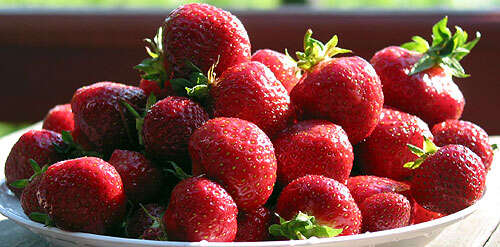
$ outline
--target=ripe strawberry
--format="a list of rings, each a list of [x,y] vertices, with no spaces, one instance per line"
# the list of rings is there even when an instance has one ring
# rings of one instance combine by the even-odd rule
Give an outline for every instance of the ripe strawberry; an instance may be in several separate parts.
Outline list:
[[[125,150],[117,150],[112,153],[109,163],[114,166],[117,171],[120,175],[126,195],[128,200],[135,202],[150,202],[158,198],[161,194],[164,188],[163,175],[160,169],[153,164],[143,155],[137,152]]]
[[[411,220],[410,219],[411,224],[417,224],[429,221],[443,217],[444,215],[439,213],[433,212],[425,209],[417,203],[413,203],[413,212]]]
[[[166,210],[164,206],[154,203],[142,206],[136,210],[128,220],[127,223],[126,230],[129,237],[156,240],[166,239],[166,235],[164,231],[164,227],[161,219]],[[152,233],[162,233],[160,234],[154,234]]]
[[[216,118],[208,121],[202,126],[194,132],[190,139],[189,146],[189,152],[192,158],[194,175],[206,174],[210,178],[218,182],[226,189],[236,202],[240,210],[249,211],[257,208],[263,205],[267,200],[272,192],[276,178],[276,173],[277,165],[273,146],[266,134],[254,124],[247,121],[235,118]]]
[[[341,127],[325,120],[307,120],[299,122],[283,131],[273,140],[276,156],[278,163],[278,182],[284,186],[295,179],[307,175],[321,175],[332,178],[346,185],[353,163],[353,150],[346,133]]]
[[[282,84],[284,86],[288,93],[290,93],[294,86],[299,82],[300,78],[300,70],[295,62],[286,55],[276,51],[268,49],[261,49],[263,50],[258,50],[252,55],[251,60],[262,63],[266,66],[273,72],[276,77]]]
[[[380,121],[370,136],[365,141],[360,144],[360,154],[361,162],[364,171],[368,174],[400,180],[406,180],[411,174],[411,170],[404,168],[403,164],[414,160],[418,157],[410,151],[405,144],[409,143],[421,147],[425,136],[430,139],[433,138],[427,124],[415,116],[395,110],[384,108],[380,116]]]
[[[161,86],[155,81],[143,79],[141,79],[139,86],[145,93],[147,97],[153,93],[158,100],[164,99],[168,96],[173,95],[175,94],[169,83],[165,83],[165,85]]]
[[[120,224],[125,215],[126,203],[126,199],[122,182],[118,173],[114,167],[108,163],[98,158],[90,157],[84,157],[71,160],[62,161],[50,166],[44,174],[41,179],[37,196],[39,202],[56,226],[64,230],[85,232],[99,234],[103,234]]]
[[[337,54],[351,52],[337,47],[337,36],[333,37],[326,45],[322,45],[320,41],[311,38],[312,31],[308,30],[304,39],[304,47],[305,53],[298,52],[298,67],[306,71],[302,77],[301,82],[291,92],[291,99],[302,113],[302,117],[308,119],[325,119],[341,126],[347,132],[350,141],[353,145],[370,135],[378,122],[384,99],[379,78],[371,65],[360,57],[353,57],[329,58]]]
[[[488,134],[480,127],[471,122],[459,120],[448,120],[438,124],[431,128],[435,138],[434,142],[439,146],[444,146],[450,144],[457,144],[465,146],[470,149],[480,157],[487,170],[490,169],[493,158],[493,149],[489,142]]]
[[[251,242],[264,241],[269,240],[269,228],[271,224],[272,216],[270,210],[265,207],[261,207],[253,211],[247,212],[241,212],[240,210],[237,220],[238,224],[238,228],[235,240],[235,242]]]
[[[144,108],[146,101],[146,97],[142,89],[117,83],[107,82],[100,82],[78,89],[73,96],[71,104],[75,120],[75,128],[80,130],[97,149],[99,151],[107,154],[112,152],[115,149],[133,149],[137,144],[137,134],[135,130],[135,120],[131,113],[128,112],[122,102],[125,102],[137,109]]]
[[[165,39],[164,43],[165,57],[165,63],[167,72],[174,72],[178,78],[185,76],[186,62],[190,62],[200,68],[203,72],[207,72],[212,65],[218,61],[219,65],[216,70],[216,74],[221,74],[225,69],[237,64],[250,60],[251,46],[247,33],[243,25],[235,16],[228,12],[210,5],[194,3],[184,5],[177,8],[170,13],[165,20]]]
[[[33,213],[37,212],[38,213],[45,213],[43,208],[40,205],[37,198],[37,194],[39,186],[41,180],[41,176],[36,176],[25,186],[20,198],[20,203],[22,208],[24,212],[28,217]]]
[[[21,179],[29,179],[34,173],[32,166],[30,164],[30,159],[33,159],[37,163],[42,165],[50,165],[58,161],[63,157],[59,154],[54,147],[54,144],[63,146],[63,141],[60,134],[49,130],[29,130],[28,132],[24,133],[12,148],[6,161],[5,166],[5,174],[7,185],[12,192],[18,197],[20,197],[23,190],[22,188],[16,188],[11,185],[14,182]]]
[[[402,194],[406,196],[410,194],[410,187],[408,184],[383,177],[371,176],[357,176],[353,177],[350,177],[347,183],[347,186],[352,196],[358,205],[360,205],[367,198],[373,195],[381,193],[392,192]]]
[[[340,235],[349,235],[358,234],[361,229],[361,213],[359,209],[346,186],[333,179],[315,175],[307,175],[293,181],[284,188],[278,199],[276,210],[277,214],[286,219],[291,219],[295,217],[295,221],[299,220],[304,217],[300,212],[304,213],[307,215],[314,216],[315,220],[319,226],[325,226],[342,230]],[[271,234],[276,235],[284,235],[289,238],[298,239],[292,235],[287,234],[288,229],[285,228],[287,222],[281,221],[282,228],[280,229],[274,225],[270,229]],[[331,237],[330,234],[325,235],[321,234],[320,236],[316,235],[311,236],[324,237]],[[301,232],[304,237],[308,238],[305,233]],[[326,232],[324,230],[314,232]],[[337,231],[331,233],[338,233]]]
[[[63,131],[73,131],[74,127],[74,120],[73,115],[70,104],[66,104],[64,105],[57,105],[50,110],[46,116],[43,122],[43,129],[51,130],[55,132],[61,133]]]
[[[467,35],[459,26],[454,36],[446,26],[448,21],[446,17],[433,26],[433,41],[431,46],[422,38],[418,36],[413,37],[414,41],[404,44],[400,47],[391,46],[377,52],[370,61],[380,77],[382,83],[386,105],[392,106],[419,117],[430,125],[449,119],[457,119],[461,116],[465,102],[463,95],[452,79],[452,75],[461,78],[467,77],[459,62],[478,42],[480,36],[477,32],[477,38],[470,42],[466,43]]]
[[[366,198],[359,206],[362,213],[363,221],[363,232],[372,232],[386,230],[403,227],[409,225],[410,221],[411,207],[410,203],[406,197],[400,194],[388,192],[390,193],[379,193]]]
[[[202,177],[192,177],[182,181],[176,186],[172,192],[167,210],[163,217],[163,222],[166,228],[169,240],[176,241],[183,241],[196,242],[204,240],[214,242],[230,242],[234,240],[237,232],[237,219],[238,209],[234,201],[231,197],[220,185]]]

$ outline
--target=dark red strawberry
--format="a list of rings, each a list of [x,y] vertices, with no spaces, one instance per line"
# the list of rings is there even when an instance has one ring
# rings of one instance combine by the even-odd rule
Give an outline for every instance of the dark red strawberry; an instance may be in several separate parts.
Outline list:
[[[174,241],[181,241],[198,242],[204,240],[212,242],[230,242],[234,241],[237,231],[237,219],[238,209],[234,201],[231,197],[220,185],[202,177],[192,177],[182,181],[176,186],[172,192],[168,208],[163,217],[163,221],[167,231],[168,239]]]
[[[300,83],[295,86],[290,95],[293,102],[301,112],[304,119],[325,119],[341,126],[347,133],[352,144],[356,144],[371,134],[379,120],[379,116],[383,106],[384,98],[379,78],[371,65],[360,57],[353,57],[329,58],[337,54],[349,52],[348,50],[337,48],[337,36],[333,37],[326,45],[319,45],[321,42],[311,38],[312,31],[308,29],[304,41],[304,47],[305,53],[297,52],[298,66],[305,71]]]
[[[184,71],[188,62],[192,63],[198,67],[204,72],[208,71],[210,67],[218,61],[219,65],[216,70],[216,74],[221,74],[225,69],[237,64],[250,60],[251,48],[250,42],[246,31],[243,25],[235,16],[228,12],[213,6],[205,4],[194,3],[184,5],[177,8],[170,13],[165,20],[165,40],[164,44],[166,68],[168,72],[174,72],[178,78],[186,75]]]
[[[379,193],[366,198],[359,206],[362,213],[363,221],[363,232],[372,232],[386,230],[403,227],[409,225],[410,221],[411,207],[410,203],[406,197],[400,194],[388,192],[390,193]]]
[[[70,104],[66,104],[64,105],[57,105],[50,110],[46,116],[43,122],[43,129],[51,130],[55,132],[61,133],[63,131],[73,131],[74,127],[74,120],[73,115]]]
[[[273,145],[265,133],[254,124],[247,121],[235,118],[216,118],[208,121],[201,127],[195,131],[191,137],[189,144],[189,152],[192,158],[194,175],[206,174],[210,178],[218,182],[229,192],[236,202],[240,210],[250,211],[263,205],[272,193],[276,177],[276,173],[277,165]]]
[[[34,173],[32,166],[30,164],[30,159],[32,159],[42,166],[46,165],[50,165],[58,161],[63,157],[59,154],[54,147],[54,144],[63,146],[63,141],[60,134],[49,130],[29,130],[28,132],[24,133],[12,148],[5,164],[5,174],[7,185],[11,191],[15,193],[17,197],[20,197],[23,189],[11,186],[11,183],[21,179],[29,179]]]
[[[270,210],[265,207],[261,207],[253,211],[247,212],[242,212],[240,211],[237,219],[238,223],[238,229],[236,237],[234,242],[251,242],[264,241],[269,240],[269,228],[271,224],[272,216]]]
[[[358,205],[359,205],[367,198],[373,195],[381,193],[392,192],[402,194],[408,196],[410,192],[410,187],[408,184],[383,177],[371,176],[356,176],[354,177],[350,177],[347,183],[347,187],[349,188],[351,194]]]
[[[175,94],[171,88],[170,84],[166,82],[163,88],[159,85],[158,86],[158,82],[144,79],[141,79],[139,86],[140,88],[144,90],[144,91],[147,97],[148,96],[152,93],[160,100],[165,98],[168,96],[173,95]]]
[[[459,62],[475,45],[478,41],[480,36],[478,32],[476,39],[467,43],[467,34],[457,26],[457,31],[453,36],[447,26],[447,18],[446,17],[433,26],[433,41],[431,46],[422,38],[418,36],[413,37],[414,41],[404,44],[400,47],[390,46],[376,53],[370,61],[377,72],[383,85],[385,104],[418,116],[430,125],[449,119],[458,119],[462,114],[465,102],[463,95],[452,79],[452,75],[460,78],[467,77]]]
[[[407,148],[408,143],[417,146],[422,147],[424,136],[430,139],[433,138],[427,124],[415,116],[395,110],[384,108],[380,116],[380,121],[370,136],[365,141],[360,144],[360,153],[361,163],[364,171],[368,174],[400,180],[406,180],[411,174],[411,170],[404,168],[403,164],[414,160],[418,157]]]
[[[278,163],[278,182],[284,186],[295,179],[307,175],[321,175],[332,178],[346,185],[353,163],[353,150],[346,133],[341,127],[325,120],[307,120],[299,122],[283,131],[273,140],[276,156]]]
[[[137,152],[125,150],[115,150],[112,154],[109,163],[114,166],[117,171],[120,175],[128,201],[129,200],[142,203],[154,201],[154,200],[159,198],[164,188],[163,175],[160,169],[158,168],[142,154]]]
[[[139,207],[132,215],[127,222],[126,230],[129,237],[156,240],[161,240],[162,238],[166,238],[164,230],[164,226],[159,224],[163,224],[161,219],[166,210],[166,207],[155,203],[149,204]]]
[[[301,213],[311,216],[314,216],[315,220],[319,226],[326,226],[330,228],[342,230],[340,235],[351,235],[360,233],[361,227],[361,213],[359,209],[346,186],[333,179],[315,175],[307,175],[293,181],[284,188],[278,199],[276,209],[276,213],[286,220],[299,220],[304,216],[296,217]],[[283,236],[293,239],[298,238],[287,234],[287,229],[273,226],[270,229],[272,235],[279,235],[276,230],[280,230]],[[319,237],[330,237],[330,235],[313,235]],[[281,221],[281,225],[284,226],[286,222]],[[322,230],[316,232],[329,232]],[[303,235],[307,238],[311,236]]]
[[[413,203],[413,213],[411,221],[411,224],[417,224],[429,221],[443,217],[445,215],[427,210],[422,207],[417,203]]]
[[[82,149],[89,151],[91,150],[95,150],[95,149],[94,145],[90,142],[88,138],[80,129],[81,128],[76,127],[71,133],[72,139],[73,137],[74,142],[82,147]]]
[[[36,212],[41,213],[45,213],[44,209],[40,206],[37,197],[36,193],[37,194],[41,178],[41,176],[36,176],[25,186],[20,198],[20,203],[23,210],[25,214],[29,217],[32,213]]]
[[[267,49],[261,49],[263,50],[258,50],[252,55],[251,60],[262,63],[266,66],[273,72],[276,77],[282,84],[284,86],[288,93],[290,93],[294,86],[299,82],[300,78],[300,70],[295,62],[289,57],[279,52],[273,50]]]
[[[108,154],[117,148],[126,149],[131,149],[137,147],[137,134],[135,130],[135,121],[134,117],[126,108],[123,102],[127,103],[136,109],[144,109],[146,102],[146,97],[142,89],[117,83],[107,82],[100,82],[78,89],[73,96],[71,104],[75,120],[75,129],[79,129],[94,146],[101,152]]]
[[[434,126],[432,129],[435,139],[434,140],[435,144],[439,146],[444,146],[450,144],[459,144],[467,147],[477,154],[481,159],[487,170],[490,169],[493,158],[493,149],[489,142],[488,134],[479,126],[471,122],[459,120],[448,120]]]
[[[37,196],[40,204],[56,226],[64,230],[85,232],[99,234],[103,234],[120,224],[125,215],[126,203],[126,198],[122,182],[120,176],[114,167],[108,163],[98,158],[90,157],[84,157],[71,160],[62,161],[50,166],[44,174],[41,179]]]

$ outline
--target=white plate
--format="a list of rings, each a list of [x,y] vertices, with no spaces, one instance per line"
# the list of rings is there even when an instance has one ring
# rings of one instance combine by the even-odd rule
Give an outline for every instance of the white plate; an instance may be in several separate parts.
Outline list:
[[[344,236],[326,239],[317,239],[285,241],[250,242],[228,243],[200,242],[188,242],[156,241],[132,239],[113,237],[84,233],[67,232],[53,227],[46,227],[43,225],[29,220],[23,212],[18,199],[10,192],[5,183],[2,179],[0,186],[0,213],[18,224],[43,237],[53,244],[59,246],[72,247],[76,246],[89,247],[119,247],[160,246],[201,246],[214,247],[218,246],[255,247],[309,246],[320,247],[328,246],[333,247],[347,246],[352,247],[370,247],[423,246],[435,238],[446,227],[463,219],[478,209],[481,201],[459,212],[428,222],[396,229],[350,236]]]

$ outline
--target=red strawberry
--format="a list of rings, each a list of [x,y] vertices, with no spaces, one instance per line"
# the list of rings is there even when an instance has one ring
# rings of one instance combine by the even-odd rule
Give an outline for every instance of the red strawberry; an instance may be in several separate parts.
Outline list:
[[[411,220],[411,224],[417,224],[429,221],[443,217],[445,215],[427,210],[422,207],[417,203],[413,203],[413,216]]]
[[[235,16],[228,12],[210,5],[194,3],[184,5],[177,8],[170,13],[165,20],[165,40],[164,44],[166,68],[168,72],[173,72],[178,76],[185,76],[186,63],[191,62],[198,67],[204,72],[208,71],[210,67],[218,61],[219,65],[216,70],[216,74],[221,74],[225,69],[237,64],[244,62],[249,61],[251,50],[250,42],[246,31],[243,25]]]
[[[57,105],[50,110],[46,116],[43,123],[43,129],[51,130],[55,132],[61,133],[63,131],[73,131],[74,127],[74,120],[73,115],[70,104],[66,104],[64,105]]]
[[[36,195],[38,191],[39,185],[41,180],[41,176],[36,176],[25,186],[20,198],[20,203],[23,210],[26,215],[29,216],[33,213],[37,212],[38,213],[45,213],[44,209],[41,207],[39,203]]]
[[[380,117],[380,121],[372,133],[360,146],[360,155],[362,162],[363,170],[368,174],[400,180],[406,180],[411,174],[411,170],[404,168],[403,165],[407,162],[415,160],[418,157],[408,149],[406,144],[410,144],[421,147],[425,137],[432,139],[432,135],[426,123],[421,120],[417,117],[400,111],[389,109],[383,109]]]
[[[411,211],[411,207],[410,203],[406,197],[400,194],[394,193],[380,193],[371,196],[364,200],[359,206],[362,213],[363,221],[363,231],[373,232],[403,227],[409,225]]]
[[[351,194],[358,205],[359,205],[367,198],[373,195],[381,193],[392,192],[401,194],[405,195],[409,195],[410,190],[410,186],[408,184],[400,182],[387,178],[383,177],[369,176],[358,176],[354,177],[350,177],[347,183],[347,187],[349,188]]]
[[[174,95],[175,94],[173,90],[168,82],[163,85],[163,87],[159,85],[159,83],[155,81],[143,79],[141,79],[139,86],[139,87],[145,91],[146,96],[149,96],[152,92],[158,100],[163,99],[170,95]]]
[[[448,120],[438,124],[431,128],[435,138],[434,142],[439,146],[444,146],[450,144],[459,144],[467,147],[477,154],[481,159],[487,170],[490,169],[493,158],[493,149],[489,142],[488,134],[480,127],[471,122],[458,120]]]
[[[457,119],[461,116],[465,102],[462,93],[453,81],[451,76],[468,77],[458,62],[472,49],[479,39],[479,32],[477,38],[466,44],[467,34],[457,26],[457,32],[452,36],[451,31],[446,27],[447,19],[446,17],[433,27],[433,41],[431,46],[422,38],[418,36],[413,37],[414,42],[405,43],[400,47],[390,46],[376,53],[370,61],[380,77],[383,87],[386,104],[418,116],[430,125],[449,119]]]
[[[124,188],[126,194],[128,199],[134,202],[149,202],[153,201],[159,197],[164,189],[163,182],[163,176],[161,170],[155,166],[143,155],[137,152],[124,150],[115,150],[112,154],[109,163],[114,166],[117,171],[120,175]]]
[[[71,135],[75,143],[81,146],[83,150],[91,151],[89,150],[95,150],[95,149],[94,145],[90,142],[88,138],[80,129],[81,128],[76,127],[71,133]]]
[[[139,238],[156,240],[160,240],[161,238],[165,238],[164,232],[162,230],[162,226],[158,224],[162,224],[161,219],[166,210],[164,206],[158,204],[152,203],[154,204],[148,204],[144,206],[137,209],[127,221],[127,226],[126,230],[129,237],[135,238]],[[156,232],[157,233],[162,233],[159,235],[151,234]]]
[[[276,77],[284,86],[288,93],[290,93],[294,86],[299,82],[300,78],[300,70],[295,62],[286,55],[276,51],[268,49],[261,49],[263,50],[258,50],[252,55],[251,60],[262,63],[266,66],[273,72]]]
[[[269,227],[271,223],[272,216],[270,210],[265,207],[261,207],[253,211],[247,212],[240,212],[237,219],[238,223],[238,229],[236,237],[235,242],[251,242],[264,241],[269,240]]]
[[[71,160],[61,161],[49,167],[42,177],[37,196],[39,202],[56,226],[64,230],[85,232],[99,234],[103,234],[120,224],[125,215],[126,203],[126,199],[125,194],[120,176],[114,167],[108,163],[98,158],[90,157],[84,157]]]
[[[193,164],[193,174],[196,175],[204,174],[218,182],[229,192],[236,202],[240,210],[250,211],[263,205],[271,195],[276,178],[276,173],[277,165],[273,146],[266,134],[254,124],[247,121],[235,118],[216,118],[208,121],[201,127],[195,131],[191,137],[189,144],[189,152],[191,156]]]
[[[63,141],[60,134],[49,130],[29,130],[28,132],[24,133],[12,148],[5,164],[5,173],[7,185],[11,191],[15,193],[17,197],[20,197],[23,189],[11,186],[12,183],[18,180],[30,178],[34,172],[29,160],[32,159],[41,165],[50,165],[58,161],[63,157],[59,154],[54,147],[54,144],[63,145]]]
[[[281,132],[273,141],[278,162],[278,180],[280,184],[284,186],[295,179],[307,175],[323,175],[334,179],[346,185],[353,163],[353,151],[347,135],[341,127],[325,120],[305,120],[297,123]]]
[[[163,217],[163,222],[166,228],[169,240],[176,241],[183,241],[196,242],[204,240],[214,242],[230,242],[234,240],[237,232],[237,218],[238,210],[234,201],[228,193],[219,185],[203,177],[194,177],[183,180],[176,186],[172,192],[169,205]]]
[[[337,35],[324,46],[318,46],[320,42],[311,38],[312,31],[308,29],[304,41],[305,53],[297,52],[299,59],[298,66],[306,71],[300,82],[291,92],[291,98],[306,119],[325,119],[341,126],[347,133],[352,144],[356,144],[371,134],[379,120],[379,116],[383,106],[384,98],[379,78],[371,65],[360,57],[344,57],[330,59],[331,56],[349,51],[335,47],[337,43]]]
[[[359,209],[346,186],[332,179],[316,175],[307,175],[293,181],[284,188],[278,199],[276,211],[283,219],[301,218],[296,216],[301,212],[314,217],[318,225],[334,228],[342,229],[341,235],[351,235],[360,233],[361,227],[361,213]],[[282,228],[281,230],[285,237],[290,238],[289,234],[286,234],[286,229]],[[272,235],[276,235],[276,229],[270,229]],[[286,222],[281,221],[281,225],[285,225]],[[316,236],[320,238],[325,236]],[[311,237],[303,235],[307,238]],[[292,239],[297,239],[293,236]]]

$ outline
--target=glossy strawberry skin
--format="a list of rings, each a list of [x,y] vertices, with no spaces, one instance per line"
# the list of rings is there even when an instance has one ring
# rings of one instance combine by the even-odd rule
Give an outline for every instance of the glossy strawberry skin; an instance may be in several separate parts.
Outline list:
[[[21,195],[22,189],[15,188],[9,185],[17,180],[30,178],[34,172],[29,162],[30,158],[34,160],[41,166],[48,164],[50,165],[58,161],[63,158],[60,154],[58,154],[54,148],[53,144],[64,145],[60,134],[49,130],[29,130],[21,136],[19,140],[14,145],[11,150],[5,164],[5,173],[7,185],[12,192],[19,198]]]
[[[406,197],[400,194],[388,192],[390,193],[381,193],[373,195],[364,200],[359,206],[363,217],[363,232],[373,232],[403,227],[409,225],[410,221],[411,207],[410,203]]]
[[[44,119],[42,128],[45,129],[60,133],[63,131],[67,131],[71,132],[74,128],[74,119],[70,104],[65,104],[63,105],[57,105],[50,110]]]
[[[271,224],[272,217],[271,212],[267,207],[261,207],[253,211],[247,212],[240,212],[237,219],[238,223],[238,229],[236,237],[234,242],[251,242],[264,241],[269,240],[269,228]]]
[[[427,210],[422,207],[417,203],[413,203],[413,212],[411,220],[410,219],[411,224],[417,224],[426,222],[443,217],[445,215]]]
[[[111,82],[100,82],[91,85],[83,87],[77,90],[73,96],[71,104],[75,120],[75,128],[78,128],[97,149],[99,151],[107,154],[112,152],[115,149],[129,149],[134,148],[137,144],[137,137],[135,129],[135,120],[132,114],[127,110],[122,101],[126,102],[139,111],[145,107],[146,97],[143,90],[139,88]]]
[[[242,24],[235,16],[228,12],[210,5],[194,3],[184,5],[177,8],[170,13],[165,20],[165,58],[166,69],[169,73],[173,72],[178,77],[182,77],[186,76],[186,62],[190,61],[204,72],[207,72],[210,67],[218,61],[218,65],[215,71],[219,76],[227,68],[240,63],[250,61],[251,47],[247,32]]]
[[[126,198],[122,182],[120,176],[114,167],[108,163],[98,158],[90,157],[77,158],[77,159],[62,161],[50,166],[44,174],[40,183],[39,190],[37,194],[38,201],[53,221],[56,226],[64,230],[85,232],[99,234],[103,234],[120,224],[125,215],[126,203]]]
[[[300,110],[303,118],[308,119],[325,119],[341,126],[347,133],[352,144],[356,144],[371,134],[378,122],[380,113],[384,103],[384,98],[379,78],[370,64],[360,57],[343,57],[339,58],[327,59],[314,66],[312,71],[308,72],[302,76],[301,82],[293,89],[290,95],[292,100]]]
[[[432,140],[433,136],[426,123],[417,117],[400,111],[384,108],[380,116],[380,121],[370,136],[365,141],[360,144],[360,156],[363,169],[366,173],[382,177],[386,177],[398,180],[407,180],[411,174],[411,170],[403,167],[406,162],[414,161],[418,157],[408,149],[407,144],[411,144],[421,148],[424,140],[424,136]]]
[[[459,120],[448,120],[435,125],[432,129],[435,139],[434,141],[437,146],[444,146],[450,144],[457,144],[465,146],[470,149],[480,157],[487,170],[490,169],[493,158],[493,150],[489,142],[488,134],[479,126],[471,122]]]
[[[307,175],[321,175],[332,178],[346,185],[353,163],[353,150],[346,133],[341,127],[325,120],[306,120],[297,123],[281,132],[277,137],[273,139],[273,143],[278,163],[278,182],[284,186],[295,179]]]
[[[206,174],[209,178],[213,179],[222,185],[235,200],[240,210],[249,211],[257,208],[263,205],[272,193],[276,178],[277,164],[273,146],[266,134],[254,124],[247,121],[235,118],[216,118],[208,121],[201,127],[195,131],[191,137],[189,144],[189,152],[192,158],[194,175]]]
[[[143,131],[143,135],[146,152],[158,159],[171,160],[178,162],[188,159],[188,145],[189,139],[193,132],[210,118],[200,105],[189,99],[182,97],[170,96],[158,102],[148,111],[144,120]]]
[[[252,55],[251,60],[252,61],[260,62],[269,68],[274,74],[276,78],[280,81],[289,94],[294,86],[299,82],[300,78],[300,70],[297,66],[295,62],[284,54],[273,50],[267,49],[261,49],[263,50],[258,50]]]
[[[41,176],[36,176],[24,189],[21,195],[20,199],[20,203],[23,210],[28,217],[31,213],[36,212],[41,213],[45,213],[44,209],[41,207],[39,203],[37,198],[37,194],[39,186],[41,180]]]
[[[146,213],[143,209],[139,207],[132,215],[128,220],[127,228],[126,229],[129,237],[135,238],[139,238],[144,235],[145,231],[146,231],[152,227],[154,220],[148,215]],[[166,211],[166,207],[155,203],[144,205],[144,207],[148,212],[151,216],[161,218]]]
[[[140,84],[139,82],[139,87],[143,90],[147,97],[149,97],[152,92],[155,96],[157,100],[160,100],[166,98],[166,97],[171,95],[175,95],[175,93],[172,88],[169,82],[164,82],[164,83],[163,87],[160,86],[158,82],[144,79],[141,79]]]
[[[238,209],[234,201],[231,197],[220,185],[202,177],[194,177],[183,180],[176,186],[172,192],[167,210],[164,215],[163,218],[169,240],[174,241],[181,241],[198,242],[204,240],[212,242],[230,242],[234,240],[237,232],[237,219]]]
[[[451,75],[447,73],[440,67],[434,67],[411,76],[408,75],[413,65],[421,58],[422,54],[417,52],[409,51],[403,48],[392,46],[381,50],[374,55],[370,62],[378,73],[383,86],[385,100],[385,104],[400,109],[405,112],[416,115],[431,126],[448,119],[458,119],[462,114],[465,103],[464,97],[459,89],[452,79]]]
[[[285,128],[293,116],[293,111],[288,94],[283,86],[266,66],[258,62],[249,62],[236,65],[226,70],[220,77],[217,83],[210,91],[213,102],[213,111],[215,117],[231,117],[243,119],[254,123],[266,133],[270,136]]]
[[[159,198],[164,188],[163,175],[160,169],[158,168],[142,154],[134,151],[122,150],[115,150],[112,154],[109,160],[109,163],[114,166],[117,171],[120,175],[124,188],[128,200],[138,203],[145,203],[153,201]]]
[[[373,195],[381,193],[388,193],[390,192],[402,194],[406,196],[410,195],[410,187],[408,184],[383,177],[371,176],[364,175],[360,176],[350,177],[347,183],[347,187],[348,187],[351,194],[358,205],[359,205],[367,198]]]
[[[463,209],[473,204],[482,197],[485,187],[486,170],[479,157],[469,149],[460,145],[448,145],[440,148],[435,154],[428,157],[419,167],[414,170],[414,174],[410,183],[413,196],[418,204],[420,204],[425,209],[444,214],[451,214]]]
[[[343,228],[341,235],[351,235],[360,233],[361,227],[361,213],[359,209],[346,186],[332,179],[316,175],[307,175],[293,181],[284,188],[278,199],[276,209],[276,213],[288,220],[294,217],[299,211],[315,217],[317,222],[322,225],[326,225],[335,228]]]

